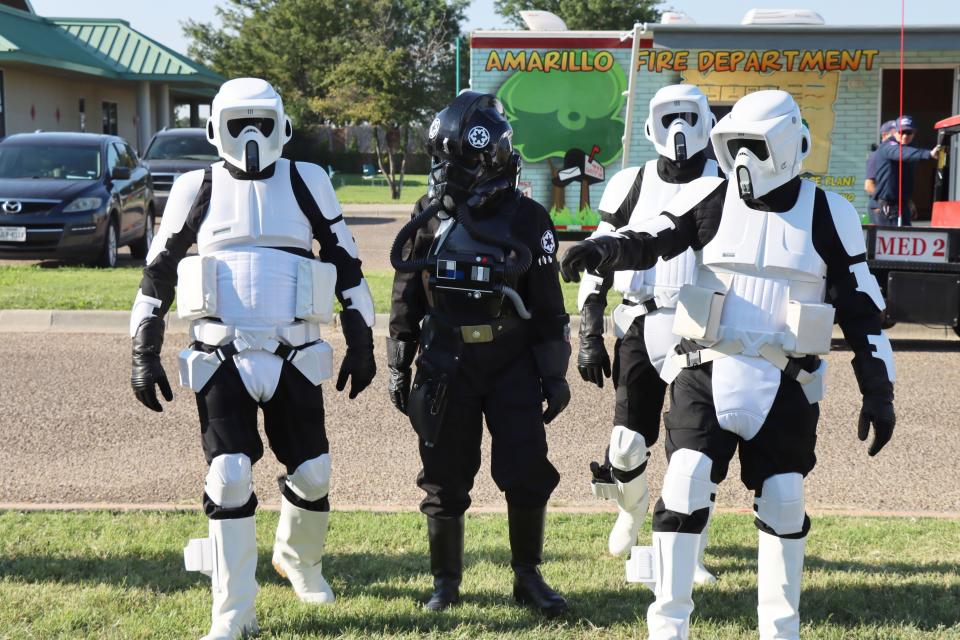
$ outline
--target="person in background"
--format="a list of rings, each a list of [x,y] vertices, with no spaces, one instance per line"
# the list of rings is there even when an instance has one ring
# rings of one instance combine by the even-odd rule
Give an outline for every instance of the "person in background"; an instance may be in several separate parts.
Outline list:
[[[890,137],[879,146],[876,152],[876,167],[874,203],[870,210],[871,219],[874,224],[910,226],[914,207],[912,200],[914,185],[914,163],[936,157],[938,148],[930,150],[909,146],[915,136],[915,129],[912,117],[905,114],[896,121],[896,128]],[[900,167],[901,157],[903,163],[910,165],[903,168],[902,175],[902,194],[900,190]],[[904,208],[903,213],[899,209],[901,200]]]
[[[876,152],[879,146],[888,140],[896,129],[897,125],[896,120],[889,120],[881,124],[880,129],[880,140],[879,144],[871,145],[871,153],[868,158],[866,168],[866,174],[864,184],[864,189],[871,197],[868,205],[871,209],[875,206],[875,202],[873,198],[876,188],[876,178],[877,156]]]

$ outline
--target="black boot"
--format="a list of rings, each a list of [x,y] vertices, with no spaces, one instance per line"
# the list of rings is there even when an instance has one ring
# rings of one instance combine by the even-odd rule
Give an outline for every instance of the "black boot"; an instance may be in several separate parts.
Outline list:
[[[425,608],[430,611],[441,611],[459,602],[459,587],[462,580],[464,540],[464,517],[450,518],[435,518],[427,516],[430,549],[431,571],[434,577],[434,590]]]
[[[569,609],[566,600],[549,586],[544,580],[538,568],[542,561],[546,507],[527,508],[508,505],[509,534],[512,558],[511,565],[515,574],[513,594],[517,602],[531,606],[547,616],[552,617],[563,615]]]

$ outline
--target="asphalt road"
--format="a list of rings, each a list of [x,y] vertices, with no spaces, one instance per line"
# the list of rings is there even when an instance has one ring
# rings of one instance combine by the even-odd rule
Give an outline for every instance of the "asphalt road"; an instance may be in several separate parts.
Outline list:
[[[189,392],[181,389],[163,414],[154,414],[136,403],[129,388],[129,339],[121,335],[0,333],[0,503],[199,503],[205,467],[200,447],[195,404]],[[960,342],[906,342],[895,345],[898,370],[897,393],[898,425],[893,442],[875,459],[867,458],[866,445],[855,438],[859,396],[849,363],[850,352],[830,354],[829,394],[821,406],[818,465],[808,479],[808,505],[815,509],[960,513],[960,480],[956,468],[960,445]],[[418,470],[416,440],[405,418],[389,405],[386,394],[385,357],[378,348],[379,374],[372,387],[352,402],[325,383],[327,426],[333,457],[333,487],[331,498],[334,505],[414,508],[421,496],[413,481]],[[552,459],[562,478],[553,500],[554,505],[572,508],[613,508],[590,495],[588,464],[603,454],[612,421],[612,389],[608,384],[602,391],[581,381],[573,368],[569,378],[574,397],[568,410],[547,429]],[[365,270],[389,270],[389,245],[409,215],[405,207],[348,208],[347,219],[360,248]],[[739,469],[735,460],[717,498],[721,508],[749,508],[752,498],[739,484]],[[504,502],[489,477],[489,442],[485,441],[484,461],[473,496],[477,507],[500,508]],[[255,470],[261,504],[272,505],[279,501],[273,477],[282,471],[269,452]],[[176,353],[187,341],[182,333],[168,336],[164,359],[169,376],[176,377]],[[649,465],[652,494],[658,495],[665,463],[660,442]],[[331,332],[329,338],[340,358],[343,341]]]
[[[155,414],[136,403],[129,388],[129,339],[122,335],[0,333],[0,502],[168,503],[198,505],[205,468],[201,452],[195,405],[190,392],[181,389],[163,414]],[[830,354],[830,391],[821,408],[819,464],[808,479],[808,504],[813,508],[905,512],[933,511],[960,514],[960,484],[955,466],[960,454],[960,364],[957,343],[933,343],[897,351],[899,424],[893,441],[877,458],[867,458],[866,445],[855,438],[859,399],[846,351]],[[327,427],[333,450],[333,505],[414,508],[422,495],[413,483],[418,469],[415,438],[405,418],[388,404],[383,349],[378,349],[379,375],[372,386],[353,402],[325,382]],[[552,460],[563,477],[552,501],[557,507],[604,508],[589,492],[588,464],[603,453],[612,419],[612,390],[608,384],[602,391],[583,382],[571,371],[572,405],[547,429]],[[282,471],[269,452],[256,467],[256,483],[262,503],[269,505],[279,501],[273,477]],[[740,485],[736,461],[717,496],[720,508],[748,508],[752,498]],[[502,508],[502,499],[489,477],[488,448],[473,496],[476,506]],[[176,376],[176,354],[186,341],[184,334],[169,335],[163,361],[169,375]],[[652,493],[658,495],[664,467],[662,448],[658,442],[649,467]],[[328,335],[338,355],[344,353],[341,337]]]

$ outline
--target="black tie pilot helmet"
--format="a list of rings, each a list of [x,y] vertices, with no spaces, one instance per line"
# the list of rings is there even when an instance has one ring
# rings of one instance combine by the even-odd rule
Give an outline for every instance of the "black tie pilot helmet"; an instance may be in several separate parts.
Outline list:
[[[446,210],[452,210],[459,204],[489,200],[494,193],[516,188],[521,161],[512,144],[512,128],[506,118],[501,103],[494,95],[463,90],[453,102],[437,114],[428,131],[427,149],[432,159],[430,179],[432,197],[440,200]]]

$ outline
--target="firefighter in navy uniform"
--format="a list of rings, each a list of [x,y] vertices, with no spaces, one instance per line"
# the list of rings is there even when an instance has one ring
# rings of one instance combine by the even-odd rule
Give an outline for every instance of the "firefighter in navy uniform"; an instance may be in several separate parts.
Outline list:
[[[334,595],[321,570],[329,516],[330,461],[321,382],[333,375],[332,348],[320,337],[320,324],[331,322],[334,295],[344,307],[339,319],[348,346],[335,388],[342,391],[350,380],[350,399],[369,385],[375,374],[372,333],[374,306],[354,243],[327,175],[319,166],[280,158],[293,130],[276,90],[263,79],[241,78],[224,83],[213,101],[206,134],[224,158],[207,169],[184,174],[174,182],[160,229],[151,246],[131,316],[133,344],[132,386],[138,399],[152,410],[163,411],[155,388],[169,401],[173,397],[160,361],[165,316],[176,295],[178,316],[190,320],[191,346],[180,353],[180,381],[196,393],[204,455],[209,466],[202,501],[209,520],[209,538],[190,541],[184,552],[187,569],[205,572],[212,577],[213,601],[211,628],[203,640],[233,640],[258,632],[255,608],[257,551],[252,467],[265,452],[257,427],[257,411],[262,408],[269,445],[288,473],[280,478],[281,506],[273,553],[274,568],[289,580],[301,601],[320,605],[334,602]],[[320,245],[319,261],[312,252],[314,238]],[[185,256],[195,242],[199,255]]]
[[[595,496],[616,500],[620,513],[608,537],[609,553],[618,556],[626,554],[635,544],[648,509],[649,497],[645,472],[650,449],[659,438],[661,414],[667,385],[659,376],[665,357],[680,339],[672,333],[674,314],[680,286],[693,282],[696,269],[696,254],[691,248],[669,261],[661,259],[653,268],[645,270],[624,270],[601,277],[585,273],[579,290],[578,305],[581,311],[580,342],[577,364],[582,378],[603,388],[603,379],[612,373],[603,338],[607,291],[612,288],[623,295],[623,302],[612,312],[616,339],[612,371],[615,391],[614,425],[603,464],[591,463],[592,487]],[[642,166],[625,169],[613,176],[605,190],[599,206],[602,218],[594,237],[629,228],[658,215],[666,203],[688,183],[703,176],[719,176],[717,162],[705,156],[715,118],[704,95],[696,86],[679,84],[660,88],[651,100],[645,132],[659,156]],[[702,534],[696,582],[703,585],[717,581],[704,566],[702,559],[707,540],[706,528]]]
[[[650,640],[684,640],[688,637],[699,537],[732,457],[739,450],[742,480],[755,494],[756,525],[758,530],[758,623],[760,640],[799,640],[799,600],[806,537],[811,524],[804,507],[804,477],[814,468],[816,435],[826,364],[819,356],[828,353],[835,319],[854,354],[852,364],[862,395],[857,437],[866,441],[872,426],[875,435],[867,453],[875,456],[892,437],[895,421],[893,402],[894,365],[891,344],[881,328],[882,294],[866,263],[866,250],[858,215],[848,201],[799,177],[802,160],[810,151],[810,134],[790,93],[768,90],[743,97],[713,129],[711,139],[719,164],[731,179],[704,177],[689,184],[664,207],[664,212],[637,228],[585,241],[567,251],[562,264],[564,278],[577,279],[584,269],[596,272],[649,268],[660,257],[673,257],[691,247],[701,251],[695,284],[680,289],[674,332],[684,338],[677,353],[666,358],[662,375],[671,382],[671,409],[665,419],[668,464],[661,497],[653,512],[653,562],[637,562],[638,567],[654,566],[655,600],[646,613]]]
[[[512,130],[495,96],[465,91],[437,116],[429,130],[428,149],[433,158],[431,193],[417,203],[412,221],[401,230],[390,252],[395,274],[388,346],[391,401],[408,416],[418,435],[422,467],[416,483],[426,494],[420,509],[427,517],[434,591],[425,607],[438,611],[458,602],[463,565],[464,514],[471,502],[469,494],[480,465],[480,448],[484,416],[492,439],[491,475],[507,501],[515,599],[553,617],[567,611],[566,600],[547,585],[540,573],[547,502],[560,477],[548,459],[544,424],[556,418],[570,399],[565,376],[570,355],[569,330],[557,270],[555,231],[545,209],[516,190],[520,157],[512,150]],[[416,357],[416,376],[410,369]]]

